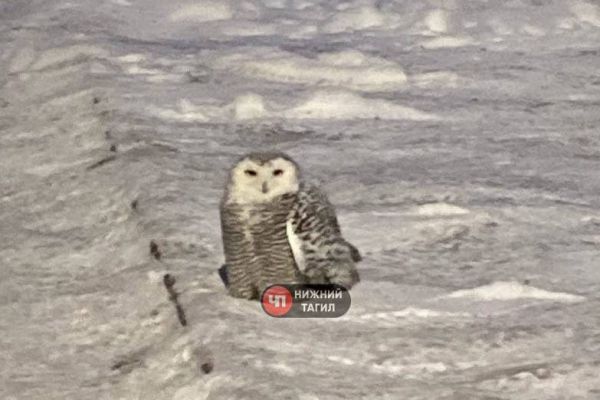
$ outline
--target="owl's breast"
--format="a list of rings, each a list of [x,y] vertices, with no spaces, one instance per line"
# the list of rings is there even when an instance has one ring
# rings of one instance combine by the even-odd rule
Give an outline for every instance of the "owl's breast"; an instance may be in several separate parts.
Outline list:
[[[246,226],[246,234],[248,239],[252,242],[257,254],[267,258],[266,262],[270,263],[275,262],[280,262],[283,258],[291,256],[287,235],[286,225],[293,206],[293,198],[289,197],[278,198],[272,202],[251,207],[245,210]]]
[[[227,262],[238,265],[242,268],[251,270],[263,283],[292,282],[297,280],[297,268],[287,235],[287,223],[295,203],[295,195],[286,195],[278,198],[274,201],[268,203],[247,205],[229,205],[224,213],[224,233],[230,239],[225,247]]]
[[[246,247],[250,246],[257,252],[263,254],[271,249],[282,247],[285,251],[289,247],[287,240],[286,225],[291,211],[294,205],[295,195],[285,195],[279,197],[268,203],[257,204],[229,205],[223,210],[222,215],[224,225],[224,229],[243,241]]]
[[[287,198],[277,198],[275,201],[250,207],[245,210],[245,214],[246,222],[254,235],[268,235],[285,234],[285,226],[293,206],[293,199]]]

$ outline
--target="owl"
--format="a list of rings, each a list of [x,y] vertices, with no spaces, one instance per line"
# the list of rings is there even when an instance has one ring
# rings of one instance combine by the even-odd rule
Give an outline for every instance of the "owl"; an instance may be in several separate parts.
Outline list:
[[[303,182],[298,165],[288,155],[278,152],[250,153],[242,158],[231,169],[220,207],[220,211],[223,245],[226,263],[220,271],[231,296],[254,300],[271,284],[315,283],[336,283],[349,289],[360,280],[355,263],[361,260],[360,252],[342,237],[334,208],[325,195],[318,187]]]

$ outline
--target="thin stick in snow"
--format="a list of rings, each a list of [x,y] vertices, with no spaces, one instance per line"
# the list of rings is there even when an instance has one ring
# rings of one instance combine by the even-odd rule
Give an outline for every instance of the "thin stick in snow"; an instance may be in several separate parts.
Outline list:
[[[175,290],[174,285],[176,281],[174,277],[169,274],[165,274],[163,278],[163,282],[169,294],[169,299],[175,306],[178,318],[182,326],[186,326],[187,322],[183,308],[178,300],[178,294]]]

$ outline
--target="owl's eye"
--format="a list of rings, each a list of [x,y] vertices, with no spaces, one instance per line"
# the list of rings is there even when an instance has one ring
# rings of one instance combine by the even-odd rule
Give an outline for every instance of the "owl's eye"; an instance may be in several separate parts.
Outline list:
[[[257,174],[257,172],[253,170],[246,170],[244,171],[246,175],[251,176],[256,176]]]
[[[283,170],[279,169],[277,169],[273,171],[273,175],[276,176],[281,176],[283,174]]]

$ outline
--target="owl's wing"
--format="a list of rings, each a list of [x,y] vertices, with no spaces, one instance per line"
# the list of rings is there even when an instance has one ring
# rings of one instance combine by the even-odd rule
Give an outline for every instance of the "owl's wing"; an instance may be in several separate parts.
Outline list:
[[[335,283],[350,288],[360,280],[355,265],[361,258],[359,251],[342,237],[341,232],[334,208],[324,193],[315,186],[302,186],[297,195],[297,201],[288,221],[287,228],[287,234],[289,243],[299,270],[306,276],[309,282],[316,283]]]

